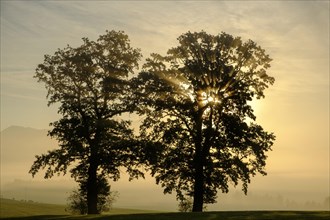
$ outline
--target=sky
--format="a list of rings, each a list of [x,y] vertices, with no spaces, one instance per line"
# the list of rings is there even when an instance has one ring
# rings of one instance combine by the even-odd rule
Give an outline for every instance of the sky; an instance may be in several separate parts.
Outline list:
[[[274,132],[277,138],[267,161],[267,177],[257,176],[251,183],[251,190],[269,193],[280,192],[298,199],[307,195],[314,195],[313,199],[321,201],[329,195],[329,40],[329,1],[149,1],[1,1],[1,131],[14,125],[43,129],[49,129],[49,123],[58,119],[57,106],[48,107],[45,87],[33,78],[37,65],[43,62],[44,54],[52,54],[59,48],[64,48],[68,44],[74,47],[80,45],[84,36],[94,41],[107,30],[122,30],[129,36],[132,46],[141,49],[144,57],[141,63],[153,52],[165,54],[168,49],[177,45],[177,37],[188,31],[205,31],[211,34],[217,34],[223,31],[234,36],[241,36],[243,40],[252,39],[265,50],[273,60],[268,74],[275,77],[275,84],[265,91],[266,98],[254,104],[257,121],[268,131]]]

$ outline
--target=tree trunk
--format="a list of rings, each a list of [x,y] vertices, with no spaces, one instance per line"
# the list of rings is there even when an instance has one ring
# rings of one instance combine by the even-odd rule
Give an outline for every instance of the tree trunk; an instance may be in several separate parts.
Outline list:
[[[88,214],[99,214],[97,208],[97,187],[96,189],[97,181],[97,164],[96,164],[94,159],[91,159],[90,161],[90,165],[88,169],[87,191],[87,202]]]
[[[199,158],[196,160],[200,162],[196,162],[195,167],[195,174],[194,191],[194,195],[193,193],[194,198],[193,203],[193,207],[192,211],[195,212],[202,212],[203,210],[203,203],[204,185],[203,169],[203,165],[201,162],[201,156],[203,155],[199,155],[200,158]]]
[[[195,172],[194,195],[193,212],[201,212],[203,211],[204,199],[203,201],[204,195],[204,166],[206,158],[209,153],[210,147],[210,141],[212,129],[213,108],[211,108],[209,118],[208,128],[206,133],[205,136],[205,140],[203,144],[202,145],[203,140],[202,135],[202,115],[200,115],[200,118],[197,124],[198,128],[197,132],[198,138],[196,138],[196,144],[195,142],[196,147],[195,162]]]
[[[202,139],[203,141],[202,134],[202,122],[203,110],[200,110],[197,117],[196,124],[196,133],[195,146],[194,167],[195,174],[194,179],[193,207],[192,211],[195,212],[202,212],[203,210],[203,205],[204,183],[203,162],[203,158]]]

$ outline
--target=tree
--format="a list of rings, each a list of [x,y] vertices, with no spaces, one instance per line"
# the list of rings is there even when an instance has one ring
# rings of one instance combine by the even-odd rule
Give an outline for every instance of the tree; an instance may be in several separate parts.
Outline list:
[[[108,182],[104,176],[99,175],[97,178],[97,182],[96,187],[98,199],[97,208],[98,212],[100,213],[108,211],[112,208],[113,204],[118,196],[118,192],[114,191],[110,191],[110,186]],[[85,179],[80,182],[80,186],[78,190],[74,190],[70,195],[68,198],[68,211],[74,214],[86,214],[88,213],[87,206],[87,179]]]
[[[190,212],[192,211],[192,207],[193,203],[191,199],[192,198],[183,198],[179,203],[178,207],[178,211],[183,212]]]
[[[68,202],[67,207],[65,210],[70,213],[73,214],[78,214],[82,215],[87,214],[88,210],[87,209],[87,202],[84,197],[85,196],[81,195],[80,190],[74,190],[69,196],[67,200]]]
[[[164,193],[176,192],[178,200],[183,200],[186,196],[193,197],[193,211],[197,212],[202,211],[204,203],[214,203],[218,190],[227,193],[230,182],[236,186],[241,180],[242,184],[242,189],[246,194],[250,177],[259,173],[266,175],[265,169],[266,152],[270,150],[275,137],[272,133],[268,133],[259,125],[255,123],[256,117],[251,106],[250,100],[263,98],[265,89],[274,83],[274,78],[267,75],[266,71],[270,66],[271,60],[264,50],[254,42],[250,40],[243,42],[240,37],[234,37],[225,33],[210,35],[203,31],[193,33],[189,32],[178,37],[179,46],[168,50],[166,57],[154,53],[147,60],[142,72],[134,79],[136,87],[136,98],[140,103],[140,114],[146,115],[141,127],[141,136],[162,144],[163,151],[151,169],[157,183],[164,187]]]
[[[96,42],[83,37],[83,44],[75,49],[68,45],[65,49],[58,49],[53,56],[46,55],[42,64],[38,65],[35,77],[40,82],[44,83],[48,93],[49,105],[57,103],[60,105],[58,111],[63,117],[50,125],[54,127],[48,134],[59,141],[59,148],[37,157],[29,172],[34,176],[40,169],[46,169],[45,178],[50,178],[55,174],[66,173],[70,168],[71,176],[77,181],[86,180],[88,214],[98,213],[97,205],[98,201],[97,188],[97,175],[107,176],[115,181],[120,177],[119,167],[126,167],[131,179],[144,175],[138,168],[140,163],[136,160],[136,152],[140,149],[134,145],[133,132],[130,126],[130,121],[119,118],[122,113],[133,111],[134,105],[127,103],[127,98],[130,94],[128,75],[134,73],[134,68],[138,68],[138,62],[141,57],[140,50],[132,48],[127,35],[123,32],[107,31],[106,34],[100,36]]]

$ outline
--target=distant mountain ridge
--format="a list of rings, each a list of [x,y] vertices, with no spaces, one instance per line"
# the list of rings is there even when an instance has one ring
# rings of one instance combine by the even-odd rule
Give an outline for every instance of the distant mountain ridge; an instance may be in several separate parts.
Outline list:
[[[28,163],[32,164],[35,154],[45,153],[49,150],[57,147],[56,141],[47,136],[48,131],[45,129],[37,129],[26,127],[16,126],[12,126],[7,128],[0,132],[1,138],[1,165],[5,167],[7,163],[14,164]]]
[[[0,131],[0,133],[6,132],[21,131],[29,131],[27,130],[36,131],[47,131],[47,129],[40,129],[29,127],[24,126],[12,125],[14,126],[10,126]]]
[[[39,155],[45,153],[49,150],[57,148],[57,142],[46,135],[49,132],[45,129],[37,129],[19,126],[12,126],[7,128],[0,132],[1,160],[1,184],[7,183],[15,180],[16,179],[32,179],[31,175],[28,172],[35,159],[35,155]]]

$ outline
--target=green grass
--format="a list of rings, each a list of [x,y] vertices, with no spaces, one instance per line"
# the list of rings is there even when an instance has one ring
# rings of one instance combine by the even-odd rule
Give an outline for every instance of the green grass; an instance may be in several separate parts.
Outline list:
[[[0,216],[1,218],[6,217],[13,217],[28,216],[37,215],[35,214],[42,215],[68,215],[68,214],[65,210],[65,206],[63,205],[46,204],[31,202],[25,202],[9,199],[7,199],[1,198],[0,203]]]
[[[58,216],[50,215],[38,216],[5,218],[5,219],[38,220],[105,220],[328,220],[330,216],[329,212],[325,212],[319,211],[315,212],[307,211],[309,212],[299,211],[236,211],[234,212],[216,212],[194,213],[158,213],[136,214],[107,215],[78,216],[66,216],[56,215]]]
[[[102,215],[76,216],[68,215],[64,210],[65,207],[60,205],[56,205],[33,203],[20,202],[6,199],[1,199],[1,219],[5,219],[38,220],[116,220],[276,220],[321,220],[330,219],[330,211],[248,211],[235,211],[231,212],[227,211],[219,212],[191,213],[152,213],[149,211],[126,209],[115,209],[109,214]],[[142,212],[149,212],[149,213],[141,213]],[[140,214],[135,214],[139,212]]]
[[[46,204],[33,202],[27,202],[1,198],[0,203],[0,219],[7,218],[12,218],[27,217],[22,219],[35,219],[35,217],[32,218],[31,216],[55,216],[53,217],[60,216],[66,216],[70,214],[65,211],[65,205]],[[129,214],[146,213],[154,213],[158,211],[129,209],[116,208],[105,214],[110,215]],[[44,219],[46,218],[39,217],[39,219]]]

